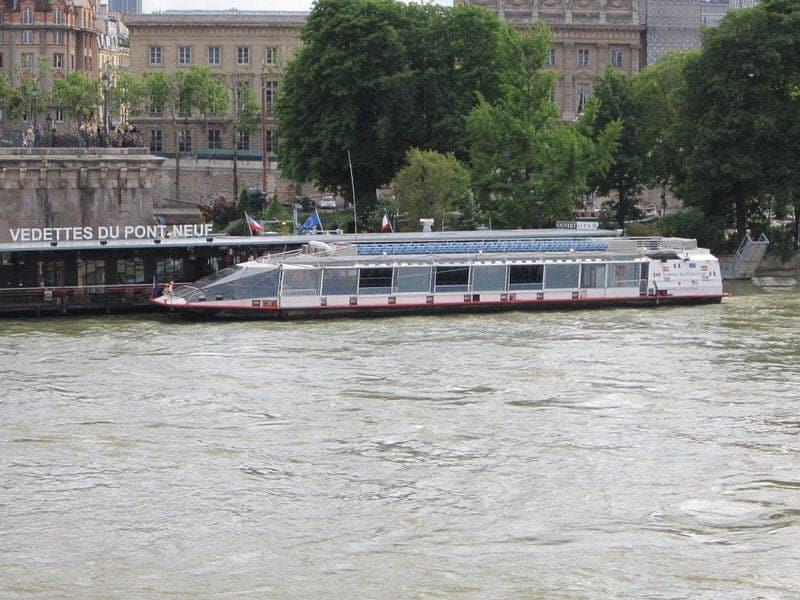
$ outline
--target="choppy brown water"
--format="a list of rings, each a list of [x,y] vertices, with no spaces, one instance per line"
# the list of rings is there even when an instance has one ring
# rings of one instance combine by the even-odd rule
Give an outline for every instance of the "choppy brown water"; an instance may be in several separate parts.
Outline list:
[[[281,597],[503,597],[782,598],[800,594],[800,293],[797,287],[747,286],[718,306],[287,323],[193,323],[145,317],[0,321],[0,596],[4,598]]]

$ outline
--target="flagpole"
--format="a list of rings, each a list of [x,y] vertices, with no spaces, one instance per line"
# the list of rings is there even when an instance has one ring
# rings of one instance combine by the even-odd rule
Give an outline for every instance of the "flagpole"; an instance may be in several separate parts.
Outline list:
[[[357,218],[356,197],[354,181],[353,170],[350,151],[351,150],[347,149],[348,162],[349,166],[351,182],[352,197],[353,201],[354,225],[354,234],[358,234],[357,223]]]
[[[320,217],[319,216],[317,209],[315,207],[314,212],[316,214],[317,220],[318,223],[320,228],[323,233],[326,233],[326,230],[325,230]]]

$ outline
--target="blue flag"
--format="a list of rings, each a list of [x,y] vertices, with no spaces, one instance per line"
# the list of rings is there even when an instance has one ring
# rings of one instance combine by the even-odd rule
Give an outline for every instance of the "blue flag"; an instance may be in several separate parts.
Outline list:
[[[317,213],[315,210],[308,218],[300,227],[300,232],[306,232],[316,230],[318,227],[321,228],[321,224]]]

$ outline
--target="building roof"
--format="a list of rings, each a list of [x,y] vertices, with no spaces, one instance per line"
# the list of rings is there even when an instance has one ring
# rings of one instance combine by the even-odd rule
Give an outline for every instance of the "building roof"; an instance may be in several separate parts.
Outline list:
[[[247,26],[301,26],[305,24],[309,12],[237,10],[233,9],[227,11],[209,10],[175,10],[146,14],[126,15],[125,24],[130,28],[152,26],[190,25],[203,27],[224,25]]]

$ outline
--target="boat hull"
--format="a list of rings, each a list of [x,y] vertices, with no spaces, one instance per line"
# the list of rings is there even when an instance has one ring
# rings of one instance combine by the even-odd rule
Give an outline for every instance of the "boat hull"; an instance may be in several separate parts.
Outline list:
[[[310,319],[375,317],[498,312],[513,311],[563,310],[622,307],[651,307],[667,305],[717,304],[723,299],[718,295],[649,296],[630,297],[533,300],[466,302],[448,302],[417,304],[299,307],[284,308],[272,306],[223,306],[212,303],[200,303],[171,305],[153,301],[163,310],[192,317],[227,319]]]

